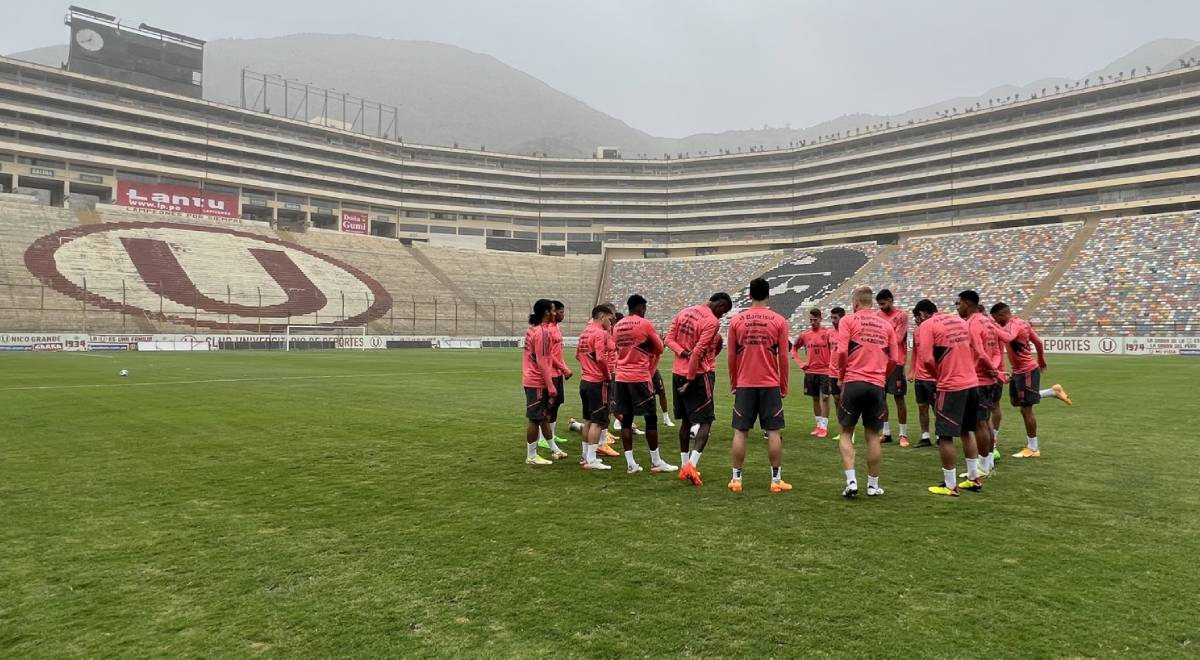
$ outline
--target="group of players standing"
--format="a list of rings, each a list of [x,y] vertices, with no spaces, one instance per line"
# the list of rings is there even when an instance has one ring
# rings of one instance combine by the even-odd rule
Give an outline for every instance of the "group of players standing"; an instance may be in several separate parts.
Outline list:
[[[876,294],[867,286],[853,290],[850,315],[838,306],[829,311],[833,327],[824,327],[821,309],[809,310],[810,326],[791,342],[788,320],[768,308],[769,283],[760,278],[749,283],[751,305],[729,321],[727,360],[733,400],[730,491],[741,492],[747,436],[757,421],[767,441],[773,494],[793,489],[782,477],[783,400],[789,392],[789,363],[792,359],[804,372],[804,394],[812,398],[815,427],[810,435],[827,438],[831,400],[839,423],[839,445],[846,482],[842,495],[858,496],[854,434],[861,421],[867,446],[867,496],[884,494],[880,481],[881,445],[892,441],[886,397],[895,397],[899,446],[938,447],[944,477],[930,493],[957,497],[962,490],[979,491],[994,468],[1003,384],[1008,381],[1011,404],[1021,410],[1028,442],[1013,458],[1040,458],[1034,408],[1044,396],[1072,403],[1061,385],[1040,389],[1040,374],[1046,367],[1043,344],[1031,325],[1000,302],[985,311],[975,291],[962,291],[956,302],[956,314],[939,311],[933,302],[923,298],[912,310],[916,327],[909,361],[909,315],[896,308],[887,288]],[[644,434],[650,449],[652,473],[678,472],[678,479],[702,485],[699,464],[715,419],[714,400],[716,361],[725,344],[719,331],[720,319],[733,309],[728,293],[714,293],[707,302],[682,309],[671,322],[665,341],[645,317],[647,301],[636,293],[627,300],[629,315],[622,317],[609,303],[596,306],[575,350],[582,371],[580,388],[583,416],[580,466],[588,470],[611,470],[599,456],[620,456],[607,445],[610,416],[616,416],[628,474],[642,472],[633,452],[634,433]],[[566,380],[573,375],[563,360],[562,303],[539,299],[530,315],[523,356],[523,383],[526,395],[527,464],[552,464],[537,454],[539,440],[546,443],[555,461],[567,457],[555,432]],[[660,457],[655,395],[665,400],[665,389],[658,375],[658,362],[668,347],[673,353],[672,384],[681,466],[672,465]],[[919,443],[908,442],[906,396],[909,382],[914,383],[922,434]],[[960,438],[967,469],[958,475],[954,437]],[[1002,365],[1007,351],[1012,379]],[[634,417],[643,416],[642,429],[635,429]],[[930,435],[930,409],[936,418]]]

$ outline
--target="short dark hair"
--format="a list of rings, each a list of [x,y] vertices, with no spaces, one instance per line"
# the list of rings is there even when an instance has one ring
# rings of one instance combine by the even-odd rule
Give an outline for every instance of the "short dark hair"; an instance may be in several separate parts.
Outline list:
[[[895,300],[892,293],[889,289],[883,288],[876,294],[875,299],[877,302],[885,300]]]
[[[564,309],[566,305],[562,302],[557,300],[552,300],[551,302],[554,310]]]
[[[756,278],[750,282],[749,291],[751,299],[755,301],[762,301],[769,299],[770,289],[769,283],[766,279],[760,278]]]
[[[639,294],[632,294],[627,300],[627,307],[630,311],[636,307],[647,305],[646,299]]]
[[[1002,302],[996,302],[990,309],[990,314],[996,314],[1009,309],[1008,305]]]
[[[624,318],[624,314],[618,311],[614,312],[614,324]]]
[[[980,300],[979,294],[973,290],[964,290],[957,296],[961,299],[971,304],[978,305]]]
[[[838,306],[831,308],[830,313],[832,315],[845,316],[845,308]]]
[[[732,307],[732,302],[731,298],[729,294],[724,292],[718,292],[712,294],[709,299],[709,302],[723,302],[731,307]]]
[[[814,307],[809,310],[809,315],[813,317],[818,317],[822,315],[822,312],[820,308]]]
[[[532,312],[529,317],[528,320],[529,325],[539,325],[546,313],[552,309],[552,301],[545,299],[538,299],[535,303]]]
[[[592,310],[592,318],[596,319],[603,315],[612,313],[609,307],[605,304],[595,306]]]
[[[615,306],[611,302],[606,302],[599,305],[599,306],[604,308],[608,313],[613,314],[617,313]]]
[[[930,300],[926,298],[919,301],[914,308],[914,313],[924,313],[932,315],[938,311],[936,305]]]

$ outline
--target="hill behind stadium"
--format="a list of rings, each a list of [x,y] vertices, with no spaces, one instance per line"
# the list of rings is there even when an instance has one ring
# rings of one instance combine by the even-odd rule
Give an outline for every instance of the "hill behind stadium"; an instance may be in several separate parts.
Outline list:
[[[331,87],[399,107],[399,125],[406,140],[413,143],[478,148],[508,153],[546,153],[552,156],[588,157],[598,145],[619,147],[626,155],[646,154],[654,158],[665,154],[734,151],[756,145],[771,147],[884,122],[902,124],[912,119],[933,117],[937,111],[987,105],[989,100],[1038,93],[1072,81],[1065,78],[1047,78],[1020,85],[998,85],[979,95],[948,99],[897,115],[850,114],[805,129],[773,128],[698,134],[678,139],[654,137],[602,112],[493,57],[446,44],[385,39],[355,35],[301,34],[265,39],[215,39],[206,44],[206,98],[238,105],[241,67]],[[1200,42],[1187,39],[1157,39],[1138,48],[1089,74],[1091,79],[1121,73],[1166,70],[1191,57],[1200,57]],[[57,67],[67,59],[65,44],[11,54],[16,58]]]

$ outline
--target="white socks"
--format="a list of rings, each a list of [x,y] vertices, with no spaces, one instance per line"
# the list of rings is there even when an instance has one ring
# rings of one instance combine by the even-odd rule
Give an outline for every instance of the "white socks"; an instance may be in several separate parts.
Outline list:
[[[700,460],[702,452],[694,450],[690,453],[689,461],[694,467],[698,467]]]
[[[847,485],[857,484],[856,476],[856,472],[854,468],[845,470],[844,471]]]
[[[653,449],[655,450],[650,450],[651,460],[651,466],[657,466],[663,462],[660,456],[660,453],[658,449]]]
[[[736,468],[732,468],[732,479],[736,481],[742,481],[742,469],[734,467]]]
[[[772,466],[771,471],[771,475],[772,482],[777,482],[781,481],[781,467]]]
[[[899,435],[902,436],[907,437],[907,425],[903,423],[898,425],[899,427]]]
[[[967,479],[974,480],[978,478],[978,469],[979,457],[974,458],[969,458],[965,459],[967,468]]]
[[[622,426],[619,418],[614,418],[614,421],[613,426],[614,430],[619,432],[622,428]]]
[[[668,411],[663,411],[662,416],[664,424],[669,426],[673,425],[670,417]]]
[[[1037,451],[1039,450],[1038,439],[1035,435],[1034,437],[1027,437],[1027,446],[1030,450]]]
[[[929,440],[930,436],[929,432],[925,431],[926,432],[922,432],[921,438],[924,440]]]
[[[552,437],[557,438],[557,433],[556,429],[557,425],[557,421],[550,423]]]
[[[557,445],[553,436],[552,438],[547,438],[548,446],[549,444],[549,449],[553,452],[557,452],[561,451]]]
[[[990,473],[994,466],[994,459],[995,457],[994,452],[981,457],[983,468],[986,472]]]
[[[546,440],[541,428],[541,426],[539,423],[538,428],[538,439],[539,441]]]
[[[868,475],[868,488],[879,488],[879,476],[874,476]]]
[[[531,459],[536,457],[537,453],[537,442],[527,443],[527,459]]]
[[[945,487],[949,489],[956,489],[956,472],[954,468],[948,469],[943,468],[943,478]]]
[[[882,434],[886,436],[891,434],[890,425],[888,421],[883,422]]]
[[[632,450],[623,452],[628,466],[628,467],[632,467],[636,465],[636,462],[634,458],[634,454]]]
[[[686,452],[680,452],[681,462],[681,467],[689,462],[689,454]]]
[[[1045,398],[1054,397],[1056,392],[1052,389],[1043,389],[1039,391],[1040,396]]]

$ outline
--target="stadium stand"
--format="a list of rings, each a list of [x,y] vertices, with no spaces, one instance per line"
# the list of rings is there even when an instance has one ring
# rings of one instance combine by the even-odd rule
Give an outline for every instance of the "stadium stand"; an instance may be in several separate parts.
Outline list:
[[[863,283],[876,289],[889,288],[895,296],[896,304],[907,311],[920,299],[928,296],[941,309],[952,309],[957,293],[965,289],[975,289],[987,305],[1002,300],[1019,312],[1051,269],[1081,226],[1079,222],[1061,224],[950,234],[902,239],[887,260],[877,260],[855,276],[854,281]],[[846,304],[846,300],[825,300],[822,305]]]
[[[1200,327],[1200,213],[1190,213],[1104,219],[1077,259],[1057,282],[1034,316],[1034,323],[1059,335],[1082,336],[1115,333],[1137,336],[1194,335]]]
[[[736,307],[748,305],[748,300],[739,300],[752,278],[766,277],[772,282],[772,297],[783,306],[775,310],[795,318],[804,312],[801,308],[825,297],[855,273],[875,255],[878,248],[875,243],[858,243],[841,246],[792,249],[729,255],[659,259],[613,260],[607,291],[603,297],[622,307],[629,294],[640,293],[649,300],[648,319],[663,327],[682,308],[707,299],[715,291],[727,291],[734,299]]]
[[[576,333],[587,320],[600,270],[599,258],[562,259],[548,256],[439,248],[408,248],[396,240],[318,230],[299,233],[273,230],[263,222],[224,223],[187,217],[143,213],[100,204],[95,211],[46,206],[14,194],[0,197],[0,329],[10,331],[78,331],[116,333],[183,332],[198,330],[277,331],[280,324],[324,324],[351,319],[374,304],[377,296],[362,282],[303,253],[306,248],[356,269],[378,283],[392,302],[370,325],[370,332],[381,334],[508,335],[518,332],[533,297],[561,298],[569,307],[564,333]],[[315,283],[328,300],[320,312],[273,319],[255,319],[253,310],[263,306],[296,304],[282,288],[269,279],[247,250],[226,250],[230,230],[299,248],[291,257],[303,263],[303,270],[326,278]],[[189,276],[181,281],[147,281],[126,254],[139,238],[169,243],[171,255],[144,243],[143,263],[153,272],[169,272],[176,262]],[[51,235],[61,231],[86,232],[96,225],[133,226],[142,231],[124,236],[124,249],[116,242],[73,243]],[[210,299],[219,312],[204,312],[155,291],[190,286],[196,280],[194,296]],[[68,296],[42,276],[52,265],[80,290]],[[437,263],[435,272],[425,265]],[[185,229],[158,226],[164,223]]]

